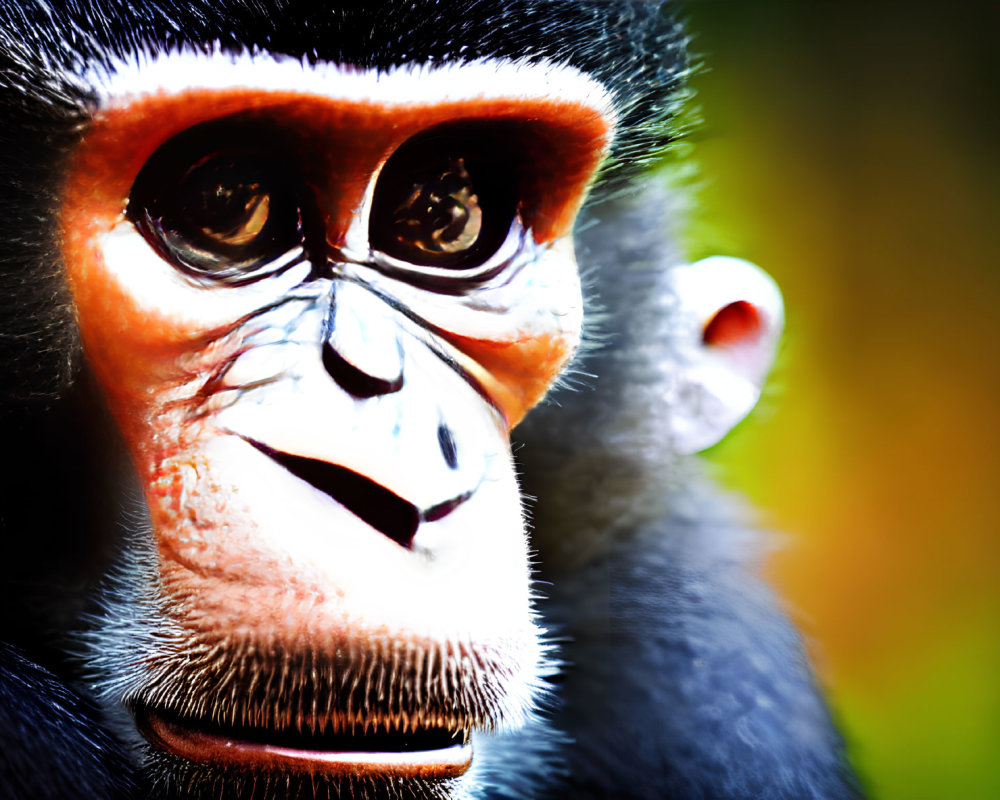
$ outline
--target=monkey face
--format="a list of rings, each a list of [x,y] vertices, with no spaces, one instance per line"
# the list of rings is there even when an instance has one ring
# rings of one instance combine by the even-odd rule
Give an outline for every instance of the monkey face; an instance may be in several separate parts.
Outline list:
[[[375,73],[264,60],[241,64],[228,57],[164,56],[104,75],[100,107],[72,162],[63,206],[63,253],[87,358],[124,435],[148,506],[156,554],[147,589],[161,615],[153,642],[134,655],[123,696],[157,757],[218,770],[381,782],[448,779],[469,768],[469,731],[521,723],[530,708],[543,647],[532,617],[525,535],[507,434],[554,381],[578,344],[581,320],[580,288],[569,238],[571,222],[610,139],[613,118],[601,89],[571,70],[497,63]],[[512,78],[544,81],[540,92],[510,94]]]

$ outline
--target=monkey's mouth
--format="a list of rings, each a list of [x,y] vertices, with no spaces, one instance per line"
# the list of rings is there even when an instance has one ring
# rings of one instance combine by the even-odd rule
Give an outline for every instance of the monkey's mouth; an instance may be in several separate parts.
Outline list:
[[[248,437],[240,437],[296,477],[323,492],[384,535],[408,549],[412,546],[414,537],[421,522],[431,522],[445,517],[472,497],[474,489],[421,509],[367,477],[342,466],[277,450]]]
[[[473,757],[468,731],[432,728],[405,733],[401,731],[344,733],[340,732],[280,731],[252,728],[229,728],[202,721],[190,721],[147,710],[136,714],[137,729],[153,744],[179,757],[196,762],[258,771],[299,772],[336,777],[405,778],[441,779],[459,777],[469,768]]]

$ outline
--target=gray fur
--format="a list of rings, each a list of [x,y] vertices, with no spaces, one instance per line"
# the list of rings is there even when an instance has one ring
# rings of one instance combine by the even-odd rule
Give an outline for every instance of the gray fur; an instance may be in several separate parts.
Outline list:
[[[671,310],[677,304],[666,289],[666,272],[680,260],[670,235],[679,211],[675,198],[654,178],[632,194],[585,213],[577,239],[580,267],[593,276],[590,299],[604,309],[595,344],[583,354],[583,370],[597,374],[591,386],[558,393],[516,430],[526,492],[537,497],[533,538],[549,586],[546,620],[565,640],[556,725],[571,741],[564,751],[566,780],[552,795],[579,798],[725,798],[729,800],[836,800],[859,796],[837,734],[808,667],[801,642],[773,594],[755,574],[764,537],[747,526],[748,512],[705,480],[695,459],[676,458],[671,449],[668,419],[675,366],[670,349]]]

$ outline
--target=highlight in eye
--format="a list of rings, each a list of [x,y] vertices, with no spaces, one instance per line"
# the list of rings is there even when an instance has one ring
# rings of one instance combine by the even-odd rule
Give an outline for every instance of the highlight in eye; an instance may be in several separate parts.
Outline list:
[[[384,165],[376,185],[369,226],[371,247],[391,257],[414,265],[462,270],[480,266],[496,252],[509,232],[518,207],[516,173],[502,148],[491,147],[475,129],[459,126],[454,132],[433,131],[419,135],[399,148]]]

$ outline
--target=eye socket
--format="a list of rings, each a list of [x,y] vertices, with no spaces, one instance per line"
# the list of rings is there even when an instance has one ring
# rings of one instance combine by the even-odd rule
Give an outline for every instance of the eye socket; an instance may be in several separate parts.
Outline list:
[[[159,253],[185,272],[223,282],[238,283],[258,277],[261,269],[303,243],[300,216],[300,193],[294,170],[271,154],[276,151],[231,144],[234,138],[211,128],[205,130],[193,129],[165,143],[146,163],[133,185],[126,213],[142,234]],[[245,129],[239,138],[249,138]]]
[[[518,197],[515,170],[503,147],[486,145],[486,136],[474,127],[456,126],[449,131],[429,131],[402,145],[383,166],[375,188],[369,224],[369,238],[372,248],[408,264],[459,271],[479,267],[498,250],[509,232],[517,210]]]

